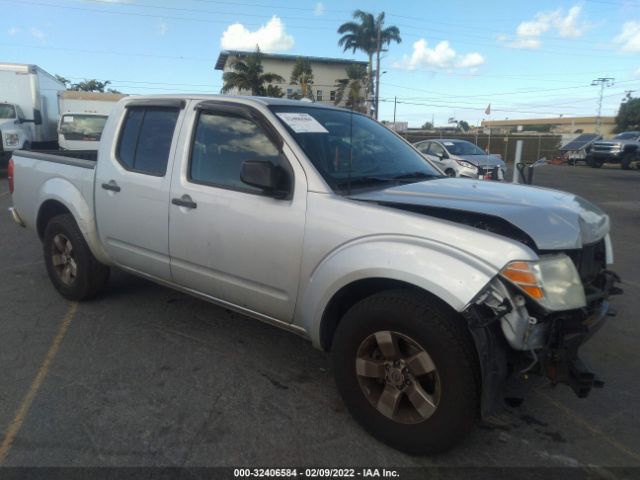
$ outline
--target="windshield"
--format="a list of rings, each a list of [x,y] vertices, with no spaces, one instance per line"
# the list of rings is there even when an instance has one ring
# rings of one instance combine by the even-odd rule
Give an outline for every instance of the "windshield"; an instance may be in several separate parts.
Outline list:
[[[475,145],[467,141],[453,140],[446,140],[442,142],[450,154],[455,155],[487,155],[484,151]]]
[[[14,119],[16,118],[16,114],[14,106],[9,104],[0,104],[0,119]]]
[[[634,139],[638,137],[640,137],[640,132],[625,132],[615,136],[614,138],[619,139]]]
[[[347,192],[353,188],[384,187],[392,184],[422,181],[434,178],[440,178],[442,174],[409,145],[385,127],[363,115],[341,110],[292,106],[272,106],[271,108],[291,134],[326,181],[334,190]]]
[[[96,115],[84,115],[74,114],[72,115],[63,115],[61,121],[60,128],[60,132],[66,140],[73,140],[96,141],[100,140],[101,134],[108,116]]]

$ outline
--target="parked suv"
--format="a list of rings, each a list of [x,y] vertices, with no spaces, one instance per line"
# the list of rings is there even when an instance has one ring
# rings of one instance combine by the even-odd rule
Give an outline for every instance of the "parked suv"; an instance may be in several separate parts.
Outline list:
[[[460,177],[490,180],[503,180],[506,172],[506,165],[501,159],[493,155],[489,155],[472,143],[464,140],[450,139],[441,139],[437,140],[429,140],[416,143],[415,147],[429,159],[435,163],[450,177]]]
[[[599,168],[605,163],[620,163],[621,167],[626,170],[630,169],[631,163],[640,161],[640,131],[630,131],[618,134],[611,140],[595,142],[587,158],[587,164],[594,168]]]

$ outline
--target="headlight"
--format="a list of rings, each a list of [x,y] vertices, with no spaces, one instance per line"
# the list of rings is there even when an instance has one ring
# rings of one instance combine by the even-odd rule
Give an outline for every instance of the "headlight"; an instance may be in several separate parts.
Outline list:
[[[571,259],[565,255],[558,255],[531,262],[519,261],[510,262],[500,273],[502,277],[508,280],[545,308],[553,311],[574,309],[584,307],[586,303],[584,289],[577,271]]]
[[[461,166],[465,168],[470,168],[475,169],[476,167],[472,164],[468,162],[461,160],[456,160],[457,163]]]
[[[9,133],[4,135],[5,140],[5,144],[8,146],[17,146],[19,142],[19,138],[18,134],[13,133]]]

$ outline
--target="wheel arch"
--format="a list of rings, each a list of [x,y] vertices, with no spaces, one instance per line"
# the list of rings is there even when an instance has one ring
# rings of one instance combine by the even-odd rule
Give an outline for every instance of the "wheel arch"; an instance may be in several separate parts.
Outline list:
[[[111,263],[108,256],[99,242],[95,220],[92,206],[88,204],[81,191],[70,182],[61,178],[53,178],[44,183],[38,193],[39,199],[36,214],[31,218],[35,218],[35,228],[41,241],[44,237],[44,232],[49,221],[57,215],[64,214],[72,215],[78,226],[93,255],[102,263],[107,264]]]
[[[353,305],[366,298],[380,292],[390,290],[404,290],[418,292],[423,294],[431,300],[455,312],[451,306],[431,292],[411,283],[391,278],[377,277],[371,277],[354,281],[340,288],[331,298],[323,312],[320,327],[319,336],[319,340],[321,348],[326,351],[330,351],[334,336],[336,330],[340,321],[344,315]]]

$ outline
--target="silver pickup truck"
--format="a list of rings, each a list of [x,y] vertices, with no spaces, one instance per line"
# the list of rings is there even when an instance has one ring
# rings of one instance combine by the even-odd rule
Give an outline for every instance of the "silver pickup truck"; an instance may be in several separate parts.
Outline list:
[[[545,375],[554,383],[566,383],[582,398],[599,382],[578,358],[578,349],[610,315],[608,296],[620,291],[614,285],[618,277],[608,269],[613,260],[607,215],[591,203],[572,194],[525,186],[450,178],[398,135],[366,116],[337,108],[280,99],[213,96],[148,96],[121,99],[107,121],[95,161],[88,152],[57,154],[20,151],[13,154],[9,171],[13,218],[18,224],[35,230],[42,241],[45,264],[54,287],[66,298],[78,301],[96,294],[106,285],[113,266],[302,335],[318,348],[329,351],[338,390],[355,418],[373,435],[396,448],[415,454],[445,451],[463,438],[481,418],[500,406],[502,386],[508,373]]]

